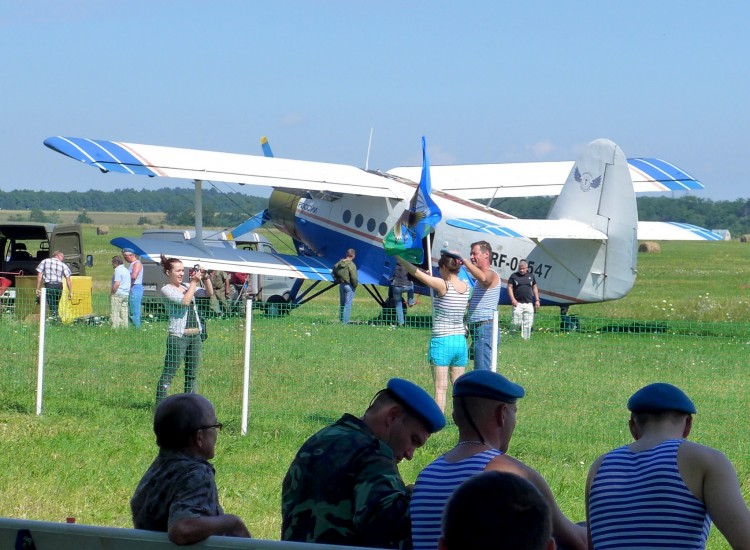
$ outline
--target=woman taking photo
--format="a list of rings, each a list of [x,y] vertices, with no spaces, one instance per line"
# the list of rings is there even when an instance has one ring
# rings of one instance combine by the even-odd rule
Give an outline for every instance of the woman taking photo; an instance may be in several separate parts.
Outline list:
[[[201,337],[202,323],[195,304],[195,297],[210,297],[213,293],[212,284],[204,269],[197,268],[189,272],[189,284],[183,283],[184,271],[183,263],[175,258],[167,258],[162,254],[161,265],[170,282],[162,287],[161,292],[165,299],[164,303],[169,319],[168,333],[164,369],[158,382],[156,394],[156,406],[167,396],[169,387],[179,365],[184,361],[185,369],[184,393],[195,393],[197,389],[197,372],[201,354],[202,341]],[[202,281],[206,288],[200,287]]]
[[[434,368],[435,400],[441,410],[445,411],[449,369],[452,383],[464,372],[468,359],[468,353],[464,317],[470,294],[467,283],[459,279],[458,275],[460,268],[459,260],[453,255],[443,253],[438,262],[440,278],[433,276],[398,257],[396,258],[413,278],[434,290],[432,333],[429,350],[429,361]]]

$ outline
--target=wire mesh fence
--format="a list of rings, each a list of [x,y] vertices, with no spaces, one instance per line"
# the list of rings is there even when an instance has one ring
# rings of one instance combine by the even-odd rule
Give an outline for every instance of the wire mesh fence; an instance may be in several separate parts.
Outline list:
[[[750,457],[747,412],[750,408],[748,385],[750,327],[746,324],[673,321],[647,321],[560,316],[557,310],[543,309],[536,317],[530,341],[509,330],[510,312],[501,307],[498,371],[527,389],[523,412],[534,420],[529,426],[559,425],[554,438],[579,438],[578,424],[588,422],[587,434],[599,442],[616,443],[621,440],[625,400],[639,387],[654,381],[666,381],[682,387],[699,405],[702,427],[717,445],[725,441],[726,433],[734,433],[739,456]],[[431,313],[428,299],[410,310],[404,327],[397,326],[393,310],[381,310],[374,304],[354,307],[351,325],[341,326],[336,305],[312,302],[294,310],[266,312],[260,307],[252,315],[250,366],[250,421],[332,419],[344,410],[363,410],[371,396],[393,375],[408,378],[431,390],[433,382],[428,360]],[[83,412],[93,407],[154,407],[158,380],[164,370],[167,341],[167,320],[156,305],[145,316],[141,329],[113,330],[108,318],[109,296],[94,294],[91,314],[68,323],[47,322],[44,347],[44,415]],[[197,365],[197,390],[213,399],[226,415],[239,422],[241,410],[245,328],[244,316],[217,316],[207,312],[208,339],[202,343],[201,358]],[[31,304],[15,304],[24,314],[22,319],[12,308],[4,308],[0,330],[6,361],[1,382],[3,406],[18,411],[34,411],[40,329]],[[169,392],[184,390],[184,363],[179,365]]]

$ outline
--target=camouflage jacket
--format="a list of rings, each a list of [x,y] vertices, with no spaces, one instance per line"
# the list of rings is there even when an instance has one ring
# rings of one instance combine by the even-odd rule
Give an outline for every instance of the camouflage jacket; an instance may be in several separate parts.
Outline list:
[[[342,283],[349,283],[355,290],[358,285],[358,274],[357,267],[353,260],[345,258],[338,261],[334,266],[332,273],[335,282]]]
[[[387,548],[411,548],[411,524],[409,514],[410,493],[404,485],[390,447],[376,437],[361,420],[346,413],[340,420],[315,434],[304,443],[291,465],[282,485],[282,540]]]

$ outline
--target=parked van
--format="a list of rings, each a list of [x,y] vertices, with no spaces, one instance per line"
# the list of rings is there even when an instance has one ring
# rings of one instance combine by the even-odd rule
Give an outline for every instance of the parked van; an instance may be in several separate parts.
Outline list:
[[[284,304],[288,303],[291,291],[296,279],[291,277],[250,274],[248,284],[247,295],[252,295],[254,303],[257,307],[267,308],[269,304]],[[159,264],[143,259],[144,272],[143,281],[143,304],[144,314],[162,312],[161,297],[161,288],[168,283],[168,279]],[[217,232],[213,233],[204,231],[204,241],[207,246],[225,246],[227,242],[232,243],[235,248],[270,253],[277,253],[275,249],[266,238],[257,233],[247,233],[241,236],[241,240],[230,241],[225,232]],[[195,230],[144,230],[141,236],[151,239],[161,239],[172,242],[179,242],[194,238]],[[239,309],[244,309],[244,303]]]
[[[12,306],[15,299],[16,276],[37,276],[36,268],[42,260],[48,258],[53,251],[58,250],[64,253],[64,260],[70,269],[73,276],[85,275],[85,268],[93,265],[93,255],[84,256],[82,229],[80,224],[57,224],[34,222],[5,222],[0,224],[0,300],[7,306]]]

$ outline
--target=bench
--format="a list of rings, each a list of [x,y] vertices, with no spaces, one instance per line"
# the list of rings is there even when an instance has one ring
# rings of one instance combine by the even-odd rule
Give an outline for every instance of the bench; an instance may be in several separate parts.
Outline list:
[[[40,521],[9,518],[0,518],[0,549],[7,550],[135,550],[179,548],[168,540],[167,534],[142,530]],[[284,550],[367,550],[362,548],[318,544],[213,536],[188,548],[209,549]],[[28,543],[24,546],[24,539],[33,541],[33,546]]]

